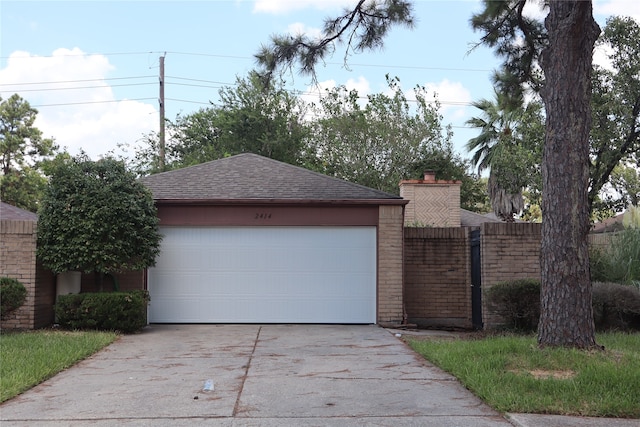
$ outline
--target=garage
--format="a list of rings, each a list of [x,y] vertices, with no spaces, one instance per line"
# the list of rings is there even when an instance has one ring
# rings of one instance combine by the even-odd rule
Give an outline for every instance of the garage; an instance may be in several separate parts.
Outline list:
[[[147,270],[145,285],[151,297],[148,319],[150,323],[400,323],[403,319],[402,259],[403,215],[406,201],[398,196],[351,183],[253,154],[242,154],[146,177],[141,180],[152,192],[158,213],[163,241],[155,266]]]
[[[155,268],[148,270],[149,288],[152,299],[148,321],[156,323],[376,323],[376,227],[163,227],[163,250]]]

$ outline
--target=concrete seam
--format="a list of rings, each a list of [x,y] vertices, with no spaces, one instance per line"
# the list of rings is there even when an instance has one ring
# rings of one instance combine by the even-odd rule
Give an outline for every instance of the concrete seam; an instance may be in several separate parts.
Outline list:
[[[258,329],[252,350],[245,368],[245,372],[242,378],[239,391],[236,400],[232,414],[232,417],[235,417],[238,412],[241,397],[248,374],[250,368],[251,362],[255,353],[262,327],[261,325]]]

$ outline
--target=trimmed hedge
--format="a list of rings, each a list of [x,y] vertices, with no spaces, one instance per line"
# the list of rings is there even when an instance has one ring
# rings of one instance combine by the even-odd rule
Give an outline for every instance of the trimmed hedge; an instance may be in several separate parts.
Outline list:
[[[147,307],[149,300],[149,292],[142,290],[137,290],[126,292],[94,293],[87,293],[60,295],[55,306],[57,321],[62,328],[74,330],[79,329],[89,329],[113,331],[118,331],[124,333],[133,333],[147,325]]]
[[[640,330],[640,290],[633,286],[616,283],[611,283],[595,282],[592,289],[593,295],[593,302],[594,320],[598,329],[607,330]]]
[[[521,331],[536,331],[540,315],[540,281],[535,279],[521,279],[497,283],[486,291],[487,305],[491,311],[503,317],[505,321],[504,328]],[[613,330],[640,330],[640,290],[634,286],[612,283],[594,282],[592,286],[592,301],[595,326],[598,331]]]
[[[531,331],[536,330],[540,315],[540,281],[536,279],[517,279],[517,280],[501,282],[494,285],[486,291],[487,301],[487,308],[505,319],[507,328],[522,331]]]
[[[25,287],[22,283],[15,279],[7,277],[0,277],[0,318],[4,319],[6,317],[11,313],[21,307],[24,303],[26,299],[27,291]]]

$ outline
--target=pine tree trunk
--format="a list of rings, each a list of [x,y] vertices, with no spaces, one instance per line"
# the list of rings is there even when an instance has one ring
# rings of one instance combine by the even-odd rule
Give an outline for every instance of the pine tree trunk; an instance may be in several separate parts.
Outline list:
[[[567,346],[581,348],[592,348],[596,346],[592,306],[592,297],[589,269],[588,237],[589,227],[588,187],[589,177],[589,146],[592,51],[600,30],[593,18],[591,1],[554,0],[550,2],[550,12],[545,22],[550,43],[543,53],[541,63],[545,76],[545,86],[541,93],[546,109],[546,130],[542,169],[543,184],[542,211],[543,215],[541,257],[541,314],[538,332],[539,346]]]

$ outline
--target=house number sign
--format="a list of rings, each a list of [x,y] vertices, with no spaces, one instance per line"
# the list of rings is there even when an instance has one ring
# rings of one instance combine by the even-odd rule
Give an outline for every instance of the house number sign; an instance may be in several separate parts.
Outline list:
[[[256,212],[254,218],[256,220],[263,220],[270,219],[272,215],[270,212]]]

